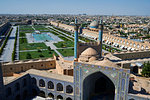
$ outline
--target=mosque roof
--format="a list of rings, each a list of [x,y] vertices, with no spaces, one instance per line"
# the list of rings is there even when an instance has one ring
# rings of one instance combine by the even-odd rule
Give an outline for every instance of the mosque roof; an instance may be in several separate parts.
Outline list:
[[[92,21],[94,22],[91,22],[89,26],[98,27],[99,23],[96,21]]]
[[[86,49],[81,53],[81,55],[86,56],[91,56],[98,55],[98,52],[94,49],[90,47]]]
[[[117,67],[119,66],[115,63],[109,60],[110,59],[105,57],[103,60],[96,60],[90,63],[97,65],[104,66],[113,67]]]

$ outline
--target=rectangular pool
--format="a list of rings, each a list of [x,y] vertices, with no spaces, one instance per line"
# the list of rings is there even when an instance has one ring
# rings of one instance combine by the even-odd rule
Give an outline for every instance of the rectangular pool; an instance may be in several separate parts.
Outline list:
[[[42,41],[55,40],[53,38],[48,35],[49,34],[43,33],[45,34],[32,34],[33,38],[37,41]]]

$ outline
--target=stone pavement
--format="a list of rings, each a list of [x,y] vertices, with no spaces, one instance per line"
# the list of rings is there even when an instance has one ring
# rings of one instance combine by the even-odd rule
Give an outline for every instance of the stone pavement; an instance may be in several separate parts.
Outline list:
[[[5,62],[12,61],[12,54],[14,47],[15,38],[17,26],[13,26],[13,29],[8,40],[3,52],[0,58],[0,62]]]

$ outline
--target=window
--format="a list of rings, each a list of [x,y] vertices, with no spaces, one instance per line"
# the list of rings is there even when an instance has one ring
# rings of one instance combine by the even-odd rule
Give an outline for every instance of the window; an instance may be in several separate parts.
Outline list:
[[[66,86],[66,93],[73,93],[73,87],[71,85],[67,85],[69,86]]]
[[[54,89],[54,85],[52,81],[49,81],[48,84],[48,89]]]
[[[39,82],[39,86],[41,87],[45,87],[45,83],[43,79],[40,79]]]
[[[63,85],[60,83],[58,83],[57,86],[57,91],[63,91]]]

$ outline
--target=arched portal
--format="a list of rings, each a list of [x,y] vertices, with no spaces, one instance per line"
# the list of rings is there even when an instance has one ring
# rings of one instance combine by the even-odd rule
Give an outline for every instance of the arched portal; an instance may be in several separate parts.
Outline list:
[[[83,82],[83,100],[99,100],[97,99],[104,100],[114,100],[115,96],[115,87],[113,83],[107,76],[100,72],[96,72],[86,77]]]
[[[63,97],[60,95],[58,95],[57,98],[57,100],[63,100]]]
[[[51,93],[49,93],[48,96],[49,97],[52,99],[54,99],[54,95]]]
[[[44,91],[40,91],[39,96],[45,98],[45,92]]]

